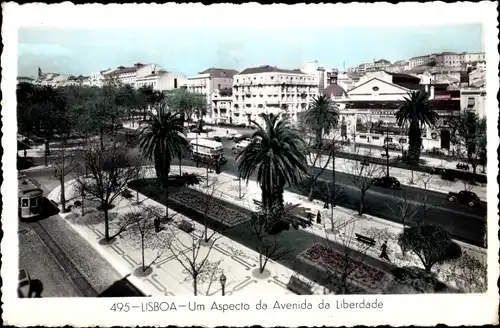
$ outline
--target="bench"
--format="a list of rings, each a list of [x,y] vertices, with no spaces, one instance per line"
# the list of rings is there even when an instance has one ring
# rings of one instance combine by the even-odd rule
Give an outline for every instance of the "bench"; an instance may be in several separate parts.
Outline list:
[[[294,276],[291,276],[289,281],[287,285],[287,289],[293,292],[298,295],[311,295],[313,294],[310,285],[300,280]]]
[[[262,204],[262,202],[258,200],[254,199],[253,198],[253,203],[258,206],[261,206]]]
[[[190,233],[195,230],[193,224],[185,220],[182,220],[177,226],[179,229],[187,233]]]
[[[362,242],[371,246],[374,246],[376,244],[375,240],[369,237],[355,233],[356,239],[361,242]]]

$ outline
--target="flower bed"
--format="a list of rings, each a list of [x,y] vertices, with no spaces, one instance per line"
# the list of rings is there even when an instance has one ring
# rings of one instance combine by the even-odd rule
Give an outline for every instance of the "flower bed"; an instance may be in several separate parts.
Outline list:
[[[217,199],[208,195],[204,195],[187,191],[181,191],[183,192],[176,193],[170,196],[170,198],[183,204],[193,208],[199,212],[204,213],[207,205],[209,207],[207,213],[208,216],[213,219],[220,222],[225,225],[231,227],[235,226],[249,219],[249,217],[233,209],[222,206]]]
[[[364,263],[350,258],[349,263],[346,264],[345,255],[322,244],[314,244],[314,245],[301,254],[300,256],[309,261],[310,261],[339,276],[345,271],[350,272],[348,278],[362,287],[372,291],[379,291],[385,287],[389,279],[387,273]]]

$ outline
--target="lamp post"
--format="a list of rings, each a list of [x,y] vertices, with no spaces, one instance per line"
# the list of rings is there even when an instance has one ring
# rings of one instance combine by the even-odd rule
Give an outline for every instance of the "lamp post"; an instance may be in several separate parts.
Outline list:
[[[387,171],[386,174],[388,178],[390,174],[389,171],[389,146],[388,148],[389,142],[388,143],[389,134],[388,125],[386,125],[386,143],[385,147],[386,155],[386,169]]]
[[[222,273],[219,280],[220,280],[220,282],[222,289],[222,296],[225,296],[225,287],[227,279],[225,275],[223,274],[225,273]]]

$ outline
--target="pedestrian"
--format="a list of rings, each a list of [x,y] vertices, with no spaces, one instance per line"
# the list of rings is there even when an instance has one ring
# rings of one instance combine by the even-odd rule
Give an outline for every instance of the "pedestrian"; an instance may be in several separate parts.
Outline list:
[[[309,211],[307,217],[310,225],[312,224],[313,214],[310,212]]]
[[[160,219],[156,217],[155,219],[154,217],[154,220],[155,232],[158,233],[160,232]]]
[[[317,224],[321,224],[321,214],[319,210],[318,210],[316,218],[316,222]]]
[[[324,204],[323,208],[326,209],[328,209],[329,208],[328,201],[325,201]]]
[[[381,247],[381,255],[380,253],[379,257],[384,259],[390,262],[390,260],[388,256],[387,249],[387,241],[385,241]]]
[[[27,151],[28,150],[24,149],[24,156],[26,159],[27,155]]]

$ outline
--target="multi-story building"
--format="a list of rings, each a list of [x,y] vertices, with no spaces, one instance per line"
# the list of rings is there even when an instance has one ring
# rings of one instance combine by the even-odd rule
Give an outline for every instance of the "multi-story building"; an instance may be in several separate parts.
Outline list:
[[[211,95],[212,107],[212,113],[209,113],[209,117],[213,123],[220,123],[220,122],[233,124],[233,118],[235,122],[240,122],[239,118],[240,112],[233,113],[233,109],[232,105],[233,101],[232,93],[232,89],[224,89],[220,91],[216,88]]]
[[[314,61],[310,62],[307,62],[304,67],[301,71],[309,75],[316,76],[318,83],[319,92],[321,93],[328,85],[329,78],[328,76],[333,73],[338,71],[336,69],[320,67],[318,63],[318,61]]]
[[[449,149],[450,141],[450,132],[446,129],[451,116],[457,116],[460,111],[460,98],[459,93],[447,90],[447,85],[427,84],[420,84],[420,78],[411,75],[398,73],[390,73],[381,71],[372,73],[353,89],[347,91],[347,97],[338,100],[340,111],[340,120],[342,124],[342,128],[345,132],[344,138],[367,144],[378,145],[383,145],[385,138],[403,143],[407,142],[406,134],[402,128],[398,127],[396,123],[395,114],[410,91],[426,90],[430,98],[440,117],[438,128],[425,127],[422,136],[424,148],[440,147]],[[371,131],[371,127],[377,122],[382,122],[387,128],[388,137],[385,132]]]
[[[481,118],[486,116],[485,106],[486,92],[486,88],[482,87],[476,88],[478,87],[472,87],[464,87],[460,89],[460,104],[462,110],[471,110],[477,113]]]
[[[251,119],[263,123],[259,115],[262,113],[282,114],[290,118],[292,123],[296,123],[298,118],[298,114],[304,111],[312,101],[319,93],[317,75],[309,75],[298,69],[293,70],[283,69],[267,65],[248,68],[234,76],[233,93],[233,116],[238,117],[238,123],[250,124]]]
[[[215,117],[212,107],[212,97],[214,90],[231,90],[233,85],[233,76],[238,73],[236,70],[219,68],[210,68],[200,72],[194,76],[188,77],[187,86],[188,91],[204,95],[206,97],[207,109],[207,114],[205,118],[209,123],[211,117]]]
[[[418,66],[426,65],[427,64],[431,63],[434,59],[434,57],[430,55],[425,55],[423,56],[419,56],[410,58],[409,61],[409,68],[412,69]]]
[[[138,76],[140,77],[153,74],[158,71],[161,67],[155,64],[147,64],[137,63],[132,66],[128,67],[120,66],[115,69],[102,73],[104,77],[104,80],[109,79],[117,82],[123,85],[127,84],[135,88],[136,81]]]
[[[404,60],[399,60],[401,61],[397,61],[385,68],[386,71],[390,72],[397,73],[405,71],[410,70],[410,66],[409,62]]]
[[[485,54],[484,52],[480,52],[468,53],[465,52],[459,55],[461,55],[461,62],[464,63],[484,62],[485,62]]]
[[[384,70],[391,65],[391,62],[387,60],[383,59],[378,60],[374,61],[374,65],[372,69],[373,70],[375,71]]]
[[[358,73],[364,73],[368,71],[371,71],[372,69],[375,65],[374,63],[362,63],[355,68],[355,72]]]
[[[187,79],[184,75],[169,72],[157,66],[155,70],[150,71],[146,69],[141,69],[137,71],[135,86],[136,88],[140,88],[146,86],[151,86],[154,90],[158,90],[162,91],[165,90],[178,89],[187,86]]]
[[[433,56],[435,60],[437,66],[444,67],[461,67],[463,62],[463,55],[458,53],[450,52],[442,52],[444,53],[433,54]]]
[[[89,80],[90,86],[101,87],[104,85],[105,81],[105,74],[110,73],[113,71],[115,71],[109,68],[108,69],[99,71],[100,72],[91,73],[89,76]]]

